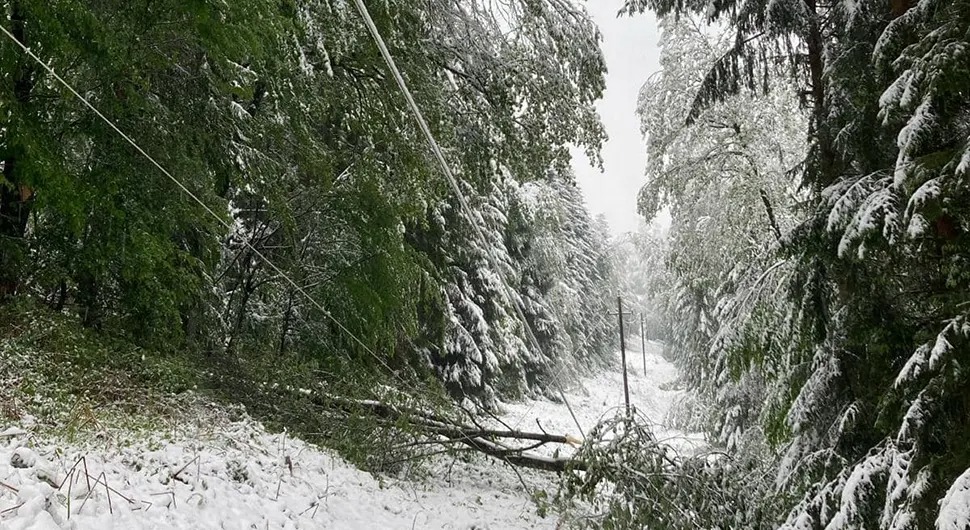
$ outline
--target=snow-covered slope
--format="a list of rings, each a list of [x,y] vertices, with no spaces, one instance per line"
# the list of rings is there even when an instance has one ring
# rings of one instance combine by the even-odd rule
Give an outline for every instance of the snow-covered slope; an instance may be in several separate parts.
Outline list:
[[[182,432],[177,436],[154,436],[117,447],[108,439],[103,446],[72,446],[33,439],[22,429],[9,429],[0,439],[0,525],[4,530],[93,529],[274,529],[487,528],[553,528],[556,520],[539,518],[531,501],[510,471],[484,461],[442,468],[428,484],[387,479],[379,480],[349,465],[334,454],[283,435],[268,433],[251,419]]]
[[[4,530],[107,529],[354,529],[411,528],[478,529],[557,528],[556,514],[539,518],[530,495],[540,488],[553,493],[557,484],[553,475],[526,470],[512,471],[501,463],[478,456],[456,461],[449,458],[431,463],[432,476],[423,482],[378,478],[355,468],[331,452],[282,434],[272,434],[243,414],[230,414],[225,410],[200,400],[166,430],[139,434],[106,432],[81,442],[43,439],[31,434],[30,421],[0,428],[0,526]],[[639,354],[630,355],[631,403],[658,422],[678,394],[667,386],[675,377],[674,368],[659,357],[656,344],[647,352],[648,371],[644,375]],[[583,388],[567,394],[584,429],[590,429],[601,416],[623,403],[622,374],[611,370],[584,381]],[[502,421],[535,431],[537,418],[545,431],[575,434],[577,430],[565,406],[542,399],[507,405]]]

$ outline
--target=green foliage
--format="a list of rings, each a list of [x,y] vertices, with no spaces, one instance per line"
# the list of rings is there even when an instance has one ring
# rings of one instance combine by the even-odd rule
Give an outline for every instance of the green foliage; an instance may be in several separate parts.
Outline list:
[[[782,528],[963,528],[968,521],[945,504],[964,502],[955,494],[970,463],[966,459],[966,369],[966,239],[968,100],[964,81],[967,71],[967,3],[929,0],[915,3],[843,2],[828,3],[745,0],[717,4],[636,0],[626,3],[629,12],[649,8],[677,17],[706,16],[731,32],[731,46],[714,62],[695,65],[688,93],[660,89],[651,101],[675,102],[682,113],[651,112],[651,145],[661,147],[654,157],[641,205],[651,215],[668,200],[672,207],[675,246],[668,262],[678,284],[672,314],[684,324],[674,340],[693,347],[680,361],[690,367],[686,380],[716,404],[713,416],[727,423],[742,417],[741,432],[760,432],[784,454],[775,464],[788,517]],[[712,218],[726,227],[746,226],[726,215],[702,217],[677,210],[697,211],[698,197],[728,197],[736,190],[734,165],[701,165],[676,151],[680,137],[703,133],[732,101],[759,88],[773,88],[778,74],[804,85],[803,97],[812,104],[811,120],[803,130],[810,142],[785,178],[801,177],[803,197],[782,206],[776,246],[766,248],[779,259],[777,266],[763,261],[766,247],[750,246],[751,254],[736,251],[754,238],[749,231],[712,237],[732,250],[727,267],[716,260],[725,253],[707,253]],[[760,178],[761,163],[739,169],[745,183]],[[774,70],[778,58],[794,60],[790,75]],[[800,40],[798,53],[783,44],[792,35]],[[718,141],[700,162],[718,159]],[[731,203],[744,216],[746,202],[732,198]],[[760,109],[744,108],[740,115],[750,120]],[[701,218],[703,231],[682,229]],[[781,134],[783,123],[772,123],[766,130]],[[676,178],[679,165],[690,167],[686,177]],[[764,203],[780,204],[768,189]],[[660,81],[679,71],[673,63]],[[740,135],[744,123],[735,120],[734,131]],[[781,45],[780,53],[764,53]]]
[[[155,349],[157,344],[207,355],[246,369],[269,366],[313,367],[338,377],[359,368],[370,374],[392,369],[418,379],[431,371],[435,351],[455,340],[455,324],[447,318],[448,291],[459,283],[440,253],[470,255],[499,242],[445,236],[462,221],[453,215],[446,226],[433,213],[449,194],[391,76],[357,13],[343,2],[210,1],[110,2],[16,0],[4,4],[6,26],[216,214],[216,220],[8,40],[0,45],[0,191],[0,298],[17,291],[42,299],[58,311],[76,315],[83,324]],[[502,9],[441,1],[424,6],[390,2],[370,9],[453,166],[468,184],[468,194],[494,203],[496,220],[513,206],[495,195],[513,182],[540,179],[549,169],[567,166],[567,144],[582,145],[594,155],[604,137],[592,103],[602,93],[604,65],[594,24],[572,5],[521,1]],[[519,357],[534,356],[526,365],[495,374],[495,386],[514,392],[546,362],[519,342],[503,354],[513,366]],[[506,308],[483,315],[493,335],[522,333]],[[513,284],[525,263],[510,262],[511,271],[495,272]],[[520,25],[522,36],[508,35],[504,23]],[[471,347],[453,352],[467,365]],[[579,236],[593,237],[589,226]]]
[[[174,394],[192,390],[204,382],[193,360],[172,351],[151,351],[143,349],[120,337],[97,333],[82,327],[72,318],[52,313],[30,301],[21,298],[0,308],[0,369],[4,375],[0,387],[1,414],[11,420],[31,415],[39,421],[38,427],[59,435],[75,435],[80,431],[96,431],[111,427],[127,426],[135,429],[152,428],[176,406]]]
[[[679,456],[677,450],[656,438],[655,426],[639,415],[628,416],[624,412],[599,423],[575,457],[588,468],[581,472],[570,472],[564,476],[557,501],[571,527],[621,529],[648,528],[686,529],[691,528],[746,529],[775,528],[778,523],[780,499],[773,491],[770,465],[763,460],[758,440],[750,440],[744,445],[750,451],[731,455],[720,453]]]

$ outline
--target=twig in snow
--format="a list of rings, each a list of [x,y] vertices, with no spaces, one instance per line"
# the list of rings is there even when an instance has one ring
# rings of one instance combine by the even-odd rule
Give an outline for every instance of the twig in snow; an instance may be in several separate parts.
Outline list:
[[[185,499],[186,504],[187,503],[197,495],[200,499],[199,505],[201,506],[205,501],[205,497],[199,492],[194,492]]]
[[[311,521],[315,516],[320,504],[320,499],[318,496],[318,499],[312,502],[309,507],[298,515],[298,517],[302,517],[306,512],[313,508],[313,512],[311,515]],[[323,496],[325,500],[329,497],[329,475],[325,475],[326,480],[326,484]]]
[[[542,426],[540,421],[538,417],[534,419],[538,427],[543,434],[548,434],[544,428]]]
[[[102,472],[95,481],[94,486],[97,486],[102,483],[106,488],[109,511],[113,516],[113,508],[111,498],[112,489],[108,486],[106,474]],[[89,489],[81,505],[78,510],[80,514],[87,501],[93,493],[93,489]]]
[[[103,482],[104,486],[105,486],[108,503],[109,509],[109,514],[113,514],[113,509],[111,497],[111,490],[107,483],[107,477],[103,471],[100,476],[104,479]]]
[[[23,502],[19,504],[9,508],[0,511],[0,515],[7,514],[5,513],[11,512],[18,509],[23,506],[26,502]]]
[[[298,515],[299,516],[301,517],[312,508],[313,508],[313,514],[311,514],[311,518],[312,520],[315,515],[316,511],[319,505],[319,500],[316,500],[311,502],[310,506]]]
[[[535,498],[534,492],[528,485],[515,465],[507,461],[503,461],[516,475],[522,485],[525,492],[528,493],[531,498]]]
[[[109,486],[105,480],[104,484],[106,488],[109,492],[114,494],[120,497],[130,504],[135,504],[135,500],[125,495],[118,490]],[[93,478],[90,475],[89,478]],[[104,473],[101,474],[104,475]]]
[[[79,514],[82,510],[87,501],[93,493],[93,489],[89,488],[83,500],[81,505],[78,509]],[[69,492],[71,487],[69,483]]]
[[[68,481],[68,487],[66,503],[67,511],[67,518],[70,519],[71,515],[71,510],[72,488],[75,481],[73,478],[75,475],[75,471],[73,467],[70,473],[66,478],[65,476],[65,481]]]
[[[451,480],[451,477],[454,465],[456,464],[459,455],[459,451],[455,451],[453,459],[448,468],[447,475],[448,476],[447,480],[450,484]],[[446,450],[444,452],[448,452],[451,450]]]
[[[196,455],[195,457],[180,468],[174,473],[172,475],[172,479],[179,480],[178,475],[194,462],[199,464],[200,456]],[[197,474],[198,476],[198,471]]]
[[[78,465],[83,465],[84,473],[86,479],[86,483],[89,492],[92,488],[90,480],[91,477],[88,471],[86,460],[86,456],[82,456],[77,460],[76,460],[72,467],[69,469],[68,474],[65,478],[60,484],[57,489],[60,490],[63,486],[68,480],[70,478],[74,477],[77,469]]]
[[[172,506],[176,508],[177,510],[177,506],[176,497],[174,491],[166,491],[168,492],[163,492],[151,494],[149,495],[153,496],[170,495],[172,499]]]
[[[77,482],[80,478],[81,473],[78,467],[79,463],[84,469],[84,475],[88,489],[88,495],[89,497],[95,485],[96,487],[99,483],[103,483],[108,493],[109,507],[110,510],[110,494],[113,493],[126,501],[130,504],[134,504],[137,502],[132,498],[127,496],[108,485],[105,473],[103,471],[92,487],[90,480],[94,477],[87,472],[86,457],[81,457],[75,463],[69,471],[65,478],[58,487],[57,490],[61,489],[66,482],[68,485],[68,512],[70,516],[69,505],[73,483]],[[100,477],[104,477],[104,481],[100,482]]]

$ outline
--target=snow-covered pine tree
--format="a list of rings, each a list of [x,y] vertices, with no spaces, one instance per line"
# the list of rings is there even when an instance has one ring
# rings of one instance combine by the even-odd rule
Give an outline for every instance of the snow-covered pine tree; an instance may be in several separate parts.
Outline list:
[[[522,187],[520,217],[514,221],[521,235],[515,242],[517,259],[521,264],[522,290],[528,305],[552,316],[553,332],[548,347],[556,360],[554,370],[567,377],[600,365],[608,359],[616,340],[612,318],[607,314],[612,310],[616,293],[614,259],[606,227],[591,218],[571,172],[561,173],[550,172],[547,179],[528,183]]]
[[[807,75],[795,77],[805,85],[813,107],[803,185],[809,192],[808,219],[795,228],[785,247],[793,255],[789,333],[775,338],[783,342],[769,379],[769,403],[784,415],[777,439],[787,451],[778,468],[780,492],[796,498],[785,528],[962,528],[968,524],[966,511],[954,508],[966,499],[967,442],[966,355],[967,245],[965,241],[968,97],[966,92],[968,5],[928,0],[914,3],[842,2],[819,5],[814,2],[729,2],[706,12],[738,35],[734,49],[742,49],[749,38],[794,36]],[[740,83],[714,81],[751,79],[752,68],[735,68],[712,67],[705,83],[717,99],[736,92]],[[644,2],[661,11],[684,14],[706,11],[706,4]],[[711,100],[702,88],[694,113],[704,112]],[[745,60],[765,61],[756,53]]]
[[[829,338],[814,358],[829,377],[813,377],[803,388],[792,412],[814,424],[797,430],[789,461],[795,465],[817,460],[818,483],[789,516],[788,527],[853,528],[863,524],[880,528],[964,528],[970,523],[966,510],[954,510],[955,503],[966,502],[964,479],[970,460],[965,449],[968,441],[965,362],[967,347],[966,309],[968,248],[963,231],[967,221],[967,172],[970,100],[965,90],[970,12],[965,4],[925,1],[912,4],[844,3],[840,12],[846,29],[844,37],[831,45],[827,90],[832,93],[830,115],[841,134],[836,145],[845,169],[821,194],[812,233],[828,247],[810,249],[828,268],[831,315],[827,320]],[[833,422],[817,425],[822,409]]]
[[[546,179],[521,184],[507,175],[494,182],[490,191],[476,202],[487,241],[481,243],[463,213],[451,202],[434,209],[424,231],[413,234],[417,245],[433,240],[438,247],[429,254],[439,272],[445,311],[443,320],[431,320],[424,329],[429,335],[423,350],[453,394],[491,405],[497,397],[551,390],[554,378],[565,380],[602,362],[613,349],[612,321],[606,316],[614,280],[611,257],[604,230],[592,221],[569,174],[562,176],[550,171]],[[523,326],[529,324],[543,350],[534,353]],[[521,323],[512,304],[518,304],[529,322]],[[509,300],[503,283],[509,286],[514,299]],[[494,271],[493,262],[501,263],[503,269]]]

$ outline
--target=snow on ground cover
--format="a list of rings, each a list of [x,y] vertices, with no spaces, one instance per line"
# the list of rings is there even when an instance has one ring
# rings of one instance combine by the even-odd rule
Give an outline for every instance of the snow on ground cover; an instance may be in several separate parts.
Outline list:
[[[538,518],[535,507],[514,474],[505,467],[482,458],[450,466],[451,460],[434,463],[433,476],[427,483],[373,478],[328,451],[279,434],[271,434],[251,419],[213,423],[211,417],[178,434],[154,434],[135,442],[74,445],[32,439],[27,431],[14,427],[0,434],[0,527],[4,530],[110,529],[337,529],[430,528],[455,529],[555,528],[556,518]],[[534,482],[542,477],[524,473],[524,479]],[[81,471],[86,463],[90,481]]]
[[[627,351],[628,380],[631,406],[655,424],[655,433],[659,439],[679,451],[688,452],[706,445],[701,435],[668,428],[664,424],[671,406],[683,395],[683,391],[675,388],[673,384],[678,376],[675,366],[661,356],[663,344],[649,340],[646,344],[646,370],[644,370],[644,355],[637,349]],[[584,432],[589,432],[599,421],[616,413],[624,407],[623,377],[618,352],[616,366],[585,379],[579,388],[566,389],[565,394]],[[535,431],[541,428],[551,434],[569,434],[577,438],[577,428],[565,404],[543,399],[503,404],[504,413],[501,420],[517,430]],[[536,451],[550,454],[558,449],[561,457],[572,453],[572,449],[552,446],[546,446]]]
[[[536,470],[512,470],[497,461],[478,456],[456,460],[443,457],[431,463],[431,477],[425,482],[377,478],[356,468],[331,452],[281,434],[272,434],[247,417],[201,401],[167,431],[132,436],[113,433],[83,442],[69,443],[32,436],[30,422],[11,427],[0,424],[0,530],[117,529],[388,529],[403,528],[482,529],[557,528],[557,516],[538,517],[530,495],[539,489],[555,491],[557,477]],[[640,352],[628,353],[631,404],[659,424],[681,392],[670,388],[677,375],[674,367],[660,356],[660,344],[650,343],[647,349],[647,369],[644,373]],[[623,406],[622,374],[618,367],[592,376],[566,394],[585,431]],[[523,430],[537,430],[536,418],[546,432],[576,436],[576,428],[564,404],[539,399],[506,405],[501,420]],[[698,436],[686,436],[658,425],[658,436],[686,449],[702,444]],[[556,451],[571,452],[570,446],[547,446],[537,451],[549,455]],[[91,479],[82,474],[81,456]]]

